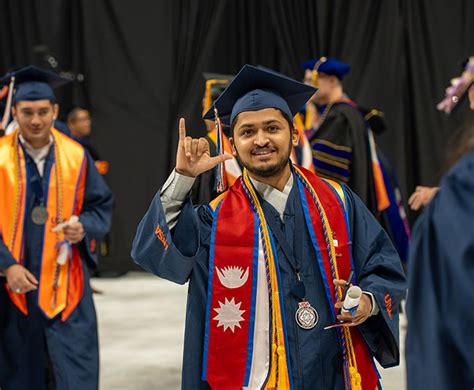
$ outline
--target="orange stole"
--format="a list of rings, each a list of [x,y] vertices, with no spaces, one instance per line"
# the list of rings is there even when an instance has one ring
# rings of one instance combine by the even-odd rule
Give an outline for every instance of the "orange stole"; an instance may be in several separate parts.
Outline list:
[[[62,312],[62,318],[64,322],[81,300],[83,289],[82,261],[77,246],[72,244],[72,257],[63,265],[57,267],[58,244],[64,239],[63,233],[53,233],[52,230],[57,224],[67,220],[73,215],[79,215],[82,209],[85,189],[86,161],[84,150],[79,144],[55,129],[51,129],[54,141],[55,160],[51,172],[46,205],[49,216],[45,226],[41,264],[41,274],[39,278],[38,305],[50,319]],[[23,265],[23,250],[26,195],[26,166],[23,150],[18,142],[18,130],[0,141],[0,183],[2,190],[0,197],[0,232],[5,243],[17,261]],[[11,292],[7,285],[10,299],[24,314],[28,314],[25,295]]]

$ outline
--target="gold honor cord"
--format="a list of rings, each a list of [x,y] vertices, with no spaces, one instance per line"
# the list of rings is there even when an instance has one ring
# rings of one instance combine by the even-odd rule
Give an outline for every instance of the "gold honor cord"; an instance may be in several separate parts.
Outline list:
[[[59,224],[63,222],[63,200],[64,194],[63,181],[62,170],[59,151],[58,148],[58,143],[56,142],[56,138],[53,133],[54,144],[55,160],[56,189],[57,199],[56,224]],[[59,279],[61,270],[61,266],[56,260],[55,266],[55,270],[54,283],[53,287],[54,291],[51,306],[53,309],[56,308],[57,302],[57,291],[59,287]],[[60,246],[64,239],[64,233],[62,229],[56,233],[57,249],[59,251]]]

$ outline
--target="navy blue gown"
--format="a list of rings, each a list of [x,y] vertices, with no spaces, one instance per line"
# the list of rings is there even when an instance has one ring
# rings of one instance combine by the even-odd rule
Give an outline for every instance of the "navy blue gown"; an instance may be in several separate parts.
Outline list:
[[[201,380],[204,330],[207,293],[209,242],[213,217],[207,205],[194,208],[189,198],[183,205],[178,222],[172,231],[168,231],[159,191],[139,226],[133,243],[132,258],[149,272],[179,284],[189,281],[186,317],[182,379],[182,389],[209,389],[209,385]],[[301,272],[306,288],[306,296],[319,313],[319,323],[311,330],[304,330],[297,325],[294,318],[299,301],[290,291],[296,280],[296,276],[277,241],[276,243],[284,297],[284,304],[294,389],[344,389],[342,356],[335,329],[323,331],[323,327],[332,323],[329,304],[326,297],[321,276],[307,228],[295,225],[295,213],[303,211],[295,208],[295,187],[289,195],[282,222],[277,211],[268,204],[291,245],[303,245],[304,256]],[[405,277],[397,254],[386,234],[357,196],[347,189],[354,258],[358,283],[362,289],[373,293],[381,310],[379,314],[370,318],[360,327],[372,353],[384,367],[396,366],[399,361],[398,336],[398,316],[394,311],[390,320],[385,309],[384,296],[389,292],[395,301],[401,297],[405,288]],[[166,251],[154,232],[158,224],[163,227],[169,247]],[[294,242],[294,229],[298,229],[298,242]]]
[[[407,300],[408,329],[406,343],[407,375],[409,389],[474,389],[474,311],[472,307],[474,300],[474,151],[460,161],[442,180],[440,191],[420,217],[415,226],[410,251],[409,266],[409,292]]]
[[[91,241],[100,239],[110,228],[113,198],[111,192],[95,168],[92,158],[87,153],[87,167],[86,186],[83,207],[80,219],[86,231],[86,236],[79,246],[82,259],[84,282],[84,291],[80,303],[64,323],[59,315],[52,319],[47,319],[37,305],[37,290],[26,294],[29,315],[25,316],[11,301],[4,286],[5,279],[1,278],[0,295],[0,390],[46,389],[48,380],[47,372],[52,371],[56,390],[98,389],[98,372],[99,368],[97,327],[95,310],[90,287],[88,269],[96,265],[97,255],[92,250]],[[24,250],[25,267],[39,280],[40,270],[40,255],[42,251],[42,238],[44,234],[44,226],[35,225],[28,216],[24,228],[25,245]],[[43,179],[39,174],[35,164],[31,158],[25,153],[27,164],[27,181],[40,180],[43,186],[43,192],[47,193],[48,178],[51,173],[54,157],[54,146],[53,144],[45,162]],[[17,263],[2,240],[0,240],[0,270]],[[31,190],[32,185],[27,188],[27,217],[39,201]]]

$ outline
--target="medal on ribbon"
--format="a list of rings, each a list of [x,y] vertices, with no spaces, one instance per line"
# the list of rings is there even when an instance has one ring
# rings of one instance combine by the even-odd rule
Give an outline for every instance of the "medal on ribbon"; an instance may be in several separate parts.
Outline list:
[[[34,207],[31,213],[31,218],[33,222],[37,225],[45,225],[48,219],[49,214],[45,206],[41,205]]]
[[[309,330],[315,327],[319,320],[319,316],[317,312],[311,305],[308,301],[303,301],[298,303],[298,308],[295,314],[295,319],[298,325],[303,329]]]

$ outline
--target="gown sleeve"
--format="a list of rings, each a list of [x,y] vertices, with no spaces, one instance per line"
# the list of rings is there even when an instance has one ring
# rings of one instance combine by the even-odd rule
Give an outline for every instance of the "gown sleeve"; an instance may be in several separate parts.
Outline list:
[[[5,244],[3,240],[3,238],[0,233],[0,272],[4,270],[10,266],[15,264],[17,263],[13,256],[6,245]]]
[[[145,215],[139,225],[132,246],[132,257],[134,261],[148,271],[160,277],[179,284],[184,284],[189,280],[195,264],[199,260],[203,261],[207,258],[209,237],[211,232],[212,220],[212,214],[208,206],[194,207],[189,196],[184,200],[177,220],[170,231],[168,227],[161,197],[161,191],[158,191]]]
[[[405,276],[400,259],[387,234],[355,193],[346,188],[346,192],[348,200],[348,214],[352,240],[352,251],[357,283],[362,290],[372,293],[379,308],[378,314],[372,316],[359,327],[363,336],[369,347],[372,354],[384,368],[399,365],[399,321],[398,310],[399,304],[405,293],[407,285]]]
[[[97,265],[97,261],[96,243],[106,235],[110,228],[112,215],[113,200],[113,196],[107,185],[102,177],[98,172],[90,155],[86,152],[87,163],[86,180],[86,184],[83,207],[79,219],[83,225],[86,233],[85,239],[81,242],[79,247],[83,256],[91,266]]]

